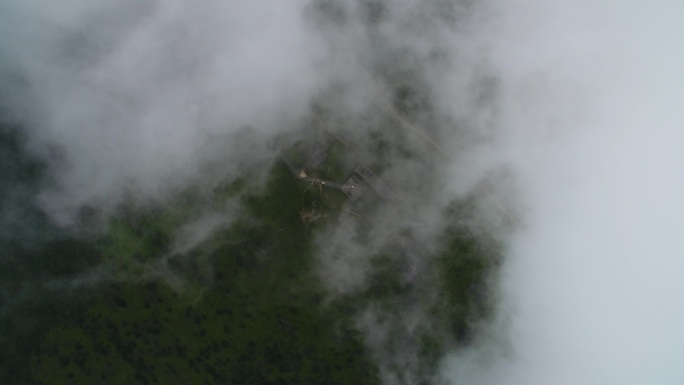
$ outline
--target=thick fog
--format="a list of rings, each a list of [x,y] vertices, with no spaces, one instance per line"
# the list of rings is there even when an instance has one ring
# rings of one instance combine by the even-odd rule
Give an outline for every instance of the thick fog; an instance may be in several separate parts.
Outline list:
[[[681,278],[684,250],[678,224],[684,219],[684,156],[681,151],[684,117],[678,104],[683,95],[684,76],[680,72],[684,60],[677,38],[682,32],[679,21],[684,9],[678,2],[619,2],[604,4],[580,1],[562,5],[545,2],[513,2],[501,8],[508,33],[500,41],[501,67],[515,83],[510,91],[515,95],[508,107],[518,121],[512,130],[523,130],[523,126],[543,124],[559,128],[550,144],[532,140],[518,148],[524,152],[540,153],[533,164],[523,164],[518,173],[525,179],[525,225],[510,239],[505,265],[500,274],[499,317],[477,347],[456,353],[445,362],[445,374],[456,383],[481,384],[645,384],[678,384],[684,379],[682,364],[684,342],[682,300],[684,284]]]
[[[422,257],[440,250],[435,243],[449,220],[444,211],[454,201],[479,192],[483,197],[476,231],[485,232],[504,245],[505,255],[493,289],[497,301],[494,319],[481,326],[471,346],[452,351],[441,362],[440,380],[455,384],[677,384],[684,380],[683,279],[684,242],[677,232],[684,218],[683,116],[678,102],[684,99],[684,56],[677,45],[684,6],[674,1],[638,2],[595,2],[402,0],[393,2],[367,1],[128,1],[118,2],[71,0],[55,4],[36,0],[0,2],[0,106],[3,119],[24,128],[26,151],[47,164],[47,178],[32,197],[55,225],[77,228],[84,209],[93,209],[105,220],[125,203],[139,206],[160,203],[182,189],[235,177],[255,165],[277,161],[282,135],[299,132],[317,105],[335,112],[336,130],[355,143],[367,143],[374,131],[393,122],[385,139],[394,145],[383,178],[397,188],[396,200],[373,213],[367,244],[354,244],[352,213],[317,238],[320,273],[332,295],[353,292],[363,285],[368,267],[364,256],[391,242],[397,231],[409,229],[412,239],[424,247],[410,262],[417,278],[423,272]],[[408,332],[432,324],[422,304],[417,302],[386,322],[369,306],[358,318],[357,327],[363,332],[387,384],[417,382],[415,355],[410,346],[390,357],[383,346],[389,329]],[[187,240],[173,247],[185,251],[230,220],[226,213],[213,213],[179,230]],[[392,99],[405,88],[414,92],[402,108],[417,112],[408,120],[398,116]],[[21,227],[19,215],[8,205],[2,215]],[[397,366],[407,373],[390,373]]]
[[[54,182],[40,197],[47,212],[57,221],[66,225],[73,223],[79,209],[88,205],[110,213],[126,195],[141,203],[158,200],[197,177],[203,163],[223,156],[226,172],[234,175],[239,164],[259,156],[246,157],[246,147],[258,146],[249,152],[264,155],[264,147],[250,142],[240,143],[225,137],[247,127],[255,127],[264,135],[289,128],[289,119],[298,117],[309,99],[316,76],[310,60],[309,38],[304,34],[298,2],[275,2],[260,4],[209,1],[198,4],[153,1],[101,2],[71,1],[57,5],[39,1],[7,2],[2,6],[2,41],[5,78],[3,93],[8,113],[29,127],[32,150],[48,160]]]

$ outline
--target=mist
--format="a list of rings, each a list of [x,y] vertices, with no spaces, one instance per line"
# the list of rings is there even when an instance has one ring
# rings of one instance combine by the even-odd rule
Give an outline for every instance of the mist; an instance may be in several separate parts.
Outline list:
[[[229,137],[250,126],[260,131],[252,136],[268,135],[292,124],[308,101],[316,78],[308,61],[307,37],[302,30],[297,2],[245,6],[240,2],[210,2],[190,6],[182,2],[145,1],[120,3],[71,1],[57,6],[39,2],[8,2],[3,5],[3,54],[7,76],[3,92],[10,117],[30,127],[30,149],[47,162],[54,182],[39,196],[43,207],[55,221],[63,225],[75,224],[78,210],[87,206],[97,208],[106,216],[112,213],[127,195],[140,204],[163,201],[164,197],[197,179],[203,165],[211,160],[224,159],[224,174],[235,174],[238,162],[249,162],[258,156],[246,158],[239,150],[252,145]]]
[[[37,1],[7,1],[0,5],[0,110],[3,120],[22,127],[21,149],[44,168],[45,178],[29,188],[16,188],[3,203],[4,238],[26,237],[33,217],[43,215],[52,226],[77,234],[93,232],[84,212],[95,216],[98,232],[125,207],[143,208],[164,204],[186,189],[206,189],[246,173],[264,176],[287,145],[310,136],[312,121],[349,142],[354,162],[383,164],[382,179],[393,188],[392,202],[364,211],[362,231],[356,212],[346,211],[335,224],[313,235],[318,274],[328,293],[325,301],[363,293],[373,272],[368,259],[407,239],[402,259],[411,294],[397,299],[401,310],[392,314],[371,300],[354,319],[386,384],[441,383],[466,384],[569,384],[680,383],[684,376],[680,363],[684,353],[681,268],[684,251],[677,230],[684,217],[684,157],[678,147],[684,138],[681,110],[684,56],[676,48],[683,7],[672,1],[593,4],[588,1],[558,4],[535,0],[499,1],[273,1],[256,4],[240,1],[133,1],[117,2],[72,0],[55,5]],[[493,272],[487,294],[496,302],[493,316],[478,322],[470,344],[451,346],[435,374],[421,372],[415,340],[420,330],[437,327],[428,310],[438,302],[433,258],[442,248],[443,233],[455,222],[504,249],[500,268]],[[221,210],[205,209],[200,217],[178,227],[173,252],[186,253],[229,225],[240,211],[238,197]],[[449,211],[454,202],[475,196],[476,210],[472,218],[454,218]],[[377,138],[388,144],[381,162],[375,154]],[[249,182],[263,189],[265,177]],[[25,215],[27,205],[40,212]]]
[[[535,156],[517,155],[518,175],[525,179],[525,226],[509,239],[504,266],[499,273],[499,301],[497,321],[490,324],[476,347],[459,351],[445,361],[444,375],[455,383],[482,384],[579,384],[677,384],[684,378],[681,363],[683,342],[681,300],[684,288],[678,274],[682,267],[682,242],[677,230],[684,214],[681,195],[684,184],[684,164],[681,151],[683,115],[675,102],[682,99],[682,56],[677,48],[678,24],[683,8],[676,2],[639,3],[629,2],[602,4],[575,2],[564,5],[530,1],[504,7],[509,33],[500,52],[507,60],[501,66],[513,81],[526,87],[510,87],[516,99],[507,103],[513,117],[513,132],[522,135],[540,124],[555,128],[545,141],[529,141],[518,148]],[[517,14],[519,6],[529,12]]]

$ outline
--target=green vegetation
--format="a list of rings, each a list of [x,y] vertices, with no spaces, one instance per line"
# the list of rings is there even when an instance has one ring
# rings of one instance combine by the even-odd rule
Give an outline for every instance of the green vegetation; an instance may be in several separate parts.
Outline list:
[[[442,293],[439,311],[447,321],[450,333],[457,343],[462,344],[470,343],[475,332],[476,324],[491,313],[492,301],[490,297],[487,279],[497,263],[496,253],[485,248],[486,243],[465,232],[451,234],[448,244],[448,251],[439,259],[442,287]]]
[[[377,383],[374,366],[368,359],[358,333],[350,327],[349,320],[320,306],[322,291],[311,269],[313,261],[301,216],[302,210],[312,209],[312,197],[318,193],[294,179],[284,165],[279,164],[274,169],[269,183],[263,192],[243,195],[245,217],[189,255],[177,257],[180,275],[191,261],[205,259],[213,272],[211,280],[203,283],[204,293],[198,297],[176,292],[163,283],[152,281],[130,281],[103,285],[89,292],[79,292],[77,300],[55,312],[49,326],[34,338],[32,347],[20,346],[31,357],[29,366],[22,368],[4,366],[4,378],[21,373],[26,382],[49,384],[91,383],[124,384],[215,384],[320,384]],[[106,263],[122,258],[121,270],[152,261],[167,249],[169,233],[177,223],[176,216],[169,212],[160,211],[112,221],[107,237],[94,243]],[[129,277],[134,277],[136,272],[128,271]]]
[[[362,291],[322,305],[325,291],[314,270],[315,264],[311,240],[317,232],[334,223],[347,202],[342,192],[295,179],[285,164],[279,162],[272,168],[267,186],[257,191],[247,183],[248,176],[221,184],[208,194],[187,191],[168,205],[141,212],[128,210],[110,221],[106,235],[96,240],[59,240],[25,256],[44,266],[46,276],[73,277],[86,270],[106,271],[104,283],[46,292],[42,302],[32,303],[24,313],[28,319],[42,319],[50,321],[24,329],[3,318],[0,327],[0,379],[1,383],[52,384],[92,383],[125,384],[379,384],[376,366],[352,320],[370,303],[385,315],[400,313],[408,302],[422,298],[415,285],[402,278],[403,261],[400,247],[369,257],[372,265],[367,285]],[[430,315],[443,322],[452,340],[445,339],[441,329],[423,329],[412,344],[423,361],[422,371],[429,375],[451,343],[467,343],[473,329],[472,319],[486,315],[489,304],[482,282],[495,262],[482,241],[455,227],[446,231],[444,253],[435,259],[435,286],[442,294]],[[220,210],[237,198],[241,216],[185,254],[171,254],[171,241],[178,227],[198,216],[208,207]],[[344,150],[339,142],[330,148],[328,158],[316,171],[318,177],[339,181],[345,174]],[[378,198],[369,193],[356,204],[357,209],[369,213]],[[396,341],[402,341],[402,329],[390,330]]]

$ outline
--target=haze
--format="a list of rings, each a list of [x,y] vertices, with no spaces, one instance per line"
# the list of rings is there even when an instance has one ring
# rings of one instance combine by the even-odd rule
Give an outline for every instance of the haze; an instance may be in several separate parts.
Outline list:
[[[436,1],[403,0],[385,3],[382,22],[373,21],[376,1],[179,1],[6,1],[0,3],[0,111],[5,119],[27,127],[27,150],[47,163],[49,179],[33,198],[56,225],[81,233],[83,209],[95,209],[102,224],[128,200],[140,207],[157,204],[190,185],[210,185],[277,156],[279,139],[300,129],[314,103],[326,104],[344,122],[347,135],[362,143],[370,137],[374,111],[381,111],[393,85],[403,82],[416,89],[429,110],[406,127],[397,123],[396,135],[416,158],[393,149],[385,178],[403,194],[399,204],[380,209],[372,219],[371,248],[384,244],[397,229],[411,228],[417,241],[430,246],[445,226],[442,214],[452,201],[470,195],[487,182],[494,203],[480,207],[481,227],[504,245],[505,257],[493,288],[497,300],[495,317],[482,326],[473,344],[447,354],[434,381],[455,384],[680,384],[684,379],[684,278],[684,242],[679,230],[684,220],[684,119],[680,102],[684,99],[684,55],[679,45],[684,5],[674,1],[569,2],[532,0]],[[366,267],[354,246],[332,259],[351,235],[342,224],[320,236],[318,254],[331,296],[354,291],[364,283]],[[231,217],[210,213],[187,236],[194,244]],[[369,348],[385,328],[366,313],[357,326],[367,335]],[[417,306],[395,316],[398,323],[430,323],[429,317]],[[412,358],[377,356],[378,365],[407,362],[408,371]],[[415,134],[416,126],[438,142],[437,148]],[[401,383],[397,376],[384,373],[387,384]],[[3,207],[3,219],[12,216],[13,207]]]

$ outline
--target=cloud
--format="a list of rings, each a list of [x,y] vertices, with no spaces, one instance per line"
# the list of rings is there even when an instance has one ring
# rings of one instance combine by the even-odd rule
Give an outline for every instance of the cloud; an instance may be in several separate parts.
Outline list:
[[[3,93],[5,106],[30,130],[31,148],[49,163],[53,186],[40,196],[44,209],[60,224],[71,224],[80,207],[89,206],[110,214],[126,196],[144,204],[160,199],[198,177],[203,164],[244,147],[232,134],[250,125],[266,138],[291,128],[305,111],[318,81],[310,57],[315,51],[301,21],[302,2],[295,1],[245,5],[238,1],[221,2],[211,1],[191,5],[177,1],[165,2],[119,3],[68,1],[57,6],[31,2],[8,2],[3,5],[3,53],[7,86]],[[237,174],[239,161],[226,162],[226,174]],[[240,161],[249,163],[255,159],[243,152]],[[252,154],[264,156],[262,148]]]
[[[588,1],[562,5],[528,1],[522,3],[532,10],[534,23],[527,23],[529,16],[507,6],[502,7],[517,32],[501,40],[505,46],[501,58],[512,58],[501,65],[511,82],[510,93],[520,100],[509,99],[508,112],[513,115],[511,133],[523,134],[538,125],[559,127],[552,140],[518,143],[509,140],[513,153],[530,150],[535,156],[514,155],[518,174],[527,182],[523,188],[527,207],[524,227],[511,240],[499,284],[500,291],[499,316],[476,347],[455,352],[445,362],[444,375],[454,383],[479,384],[607,384],[680,383],[684,377],[679,360],[684,354],[681,302],[684,286],[679,278],[684,248],[677,230],[684,216],[684,157],[679,148],[684,138],[684,117],[676,104],[682,97],[681,56],[676,38],[681,32],[676,15],[681,15],[682,6],[671,1],[645,4],[630,2],[596,5]]]
[[[433,327],[425,309],[436,302],[429,261],[441,246],[434,244],[453,218],[444,218],[447,206],[478,191],[490,204],[479,203],[478,225],[506,244],[507,255],[499,275],[497,316],[470,347],[454,351],[444,361],[442,375],[453,383],[494,384],[601,383],[676,383],[683,375],[679,367],[683,333],[678,331],[684,317],[677,300],[684,290],[680,279],[682,247],[677,230],[684,216],[681,112],[683,57],[676,43],[682,6],[673,1],[604,3],[527,0],[474,2],[411,0],[395,2],[364,1],[296,0],[255,3],[233,0],[116,2],[72,0],[56,4],[34,1],[5,1],[0,8],[0,104],[7,119],[24,124],[28,150],[46,164],[48,176],[38,197],[42,208],[57,225],[73,226],[83,208],[95,208],[106,218],[125,202],[140,206],[158,203],[187,186],[234,178],[256,163],[274,158],[280,149],[271,146],[281,134],[300,131],[317,107],[329,115],[326,128],[350,139],[348,163],[377,163],[383,179],[401,199],[363,212],[368,223],[357,227],[351,214],[316,236],[321,275],[334,294],[362,292],[370,274],[368,257],[400,241],[424,246],[404,249],[401,262],[413,269],[408,281],[425,302],[402,317],[389,318],[373,303],[359,313],[358,324],[390,382],[419,377],[415,350],[404,350],[423,329]],[[211,214],[178,230],[182,252],[233,217]],[[518,224],[513,236],[501,222],[503,206]],[[406,363],[406,373],[389,373],[401,362]],[[208,172],[208,164],[222,164],[220,172]],[[386,146],[376,158],[379,141]]]

